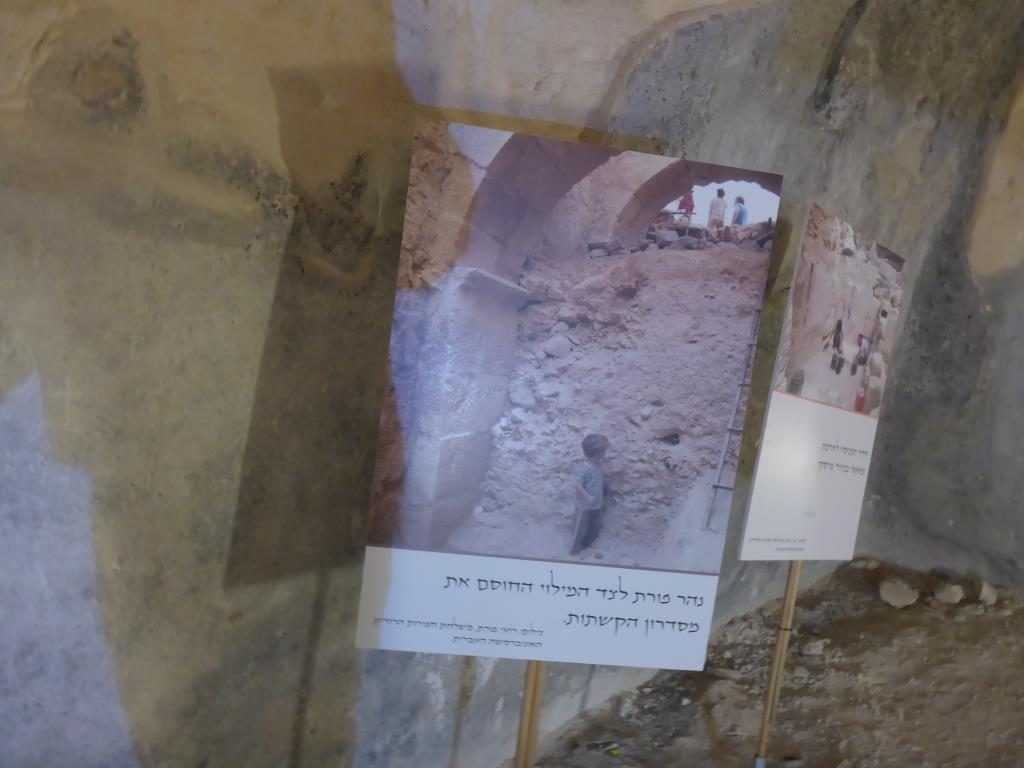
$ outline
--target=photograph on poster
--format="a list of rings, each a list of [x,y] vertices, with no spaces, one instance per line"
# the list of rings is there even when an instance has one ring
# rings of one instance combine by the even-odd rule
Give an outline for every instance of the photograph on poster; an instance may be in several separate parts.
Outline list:
[[[858,237],[850,225],[812,204],[793,281],[785,334],[781,343],[773,388],[848,411],[877,416],[892,360],[894,337],[901,309],[904,286],[904,260],[876,242]]]
[[[370,545],[706,573],[719,572],[730,493],[713,493],[712,484],[731,485],[739,442],[732,427],[742,424],[745,398],[739,399],[765,285],[781,183],[777,175],[466,126],[428,124],[415,143],[391,350],[394,419],[384,417],[374,493]]]

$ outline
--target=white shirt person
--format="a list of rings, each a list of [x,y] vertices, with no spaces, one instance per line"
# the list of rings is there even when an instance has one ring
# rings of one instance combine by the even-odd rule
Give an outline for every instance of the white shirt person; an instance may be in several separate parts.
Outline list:
[[[717,192],[717,196],[712,199],[709,208],[708,227],[720,227],[724,226],[726,208],[727,204],[726,202],[724,189],[719,188]]]

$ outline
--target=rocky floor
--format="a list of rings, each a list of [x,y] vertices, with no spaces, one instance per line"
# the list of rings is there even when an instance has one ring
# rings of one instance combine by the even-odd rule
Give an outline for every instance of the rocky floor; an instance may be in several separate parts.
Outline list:
[[[772,743],[772,764],[806,768],[970,767],[1007,768],[1024,765],[1024,594],[994,589],[975,580],[901,572],[873,561],[859,561],[801,595],[798,604],[798,630],[791,647]],[[544,768],[699,767],[729,768],[752,765],[779,610],[778,601],[725,625],[713,640],[706,671],[699,673],[662,673],[638,690],[619,698],[607,711],[587,716],[569,725],[537,765]]]

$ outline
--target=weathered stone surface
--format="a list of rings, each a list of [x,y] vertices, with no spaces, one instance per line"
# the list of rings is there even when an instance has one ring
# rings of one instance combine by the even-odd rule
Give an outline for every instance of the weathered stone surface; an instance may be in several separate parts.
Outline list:
[[[570,340],[564,336],[554,336],[542,345],[542,350],[547,356],[556,358],[565,356],[571,352],[573,346]]]
[[[134,54],[136,43],[129,33],[115,37],[107,49],[84,57],[74,69],[72,87],[75,94],[85,105],[94,110],[110,114],[132,115],[140,110],[144,99],[142,82]]]
[[[879,588],[879,594],[882,600],[894,608],[904,608],[914,604],[918,600],[919,594],[918,590],[912,587],[902,580],[893,576],[884,580]]]
[[[655,234],[655,240],[659,248],[667,247],[680,238],[674,230],[661,229],[663,230],[657,230]]]
[[[851,567],[863,570],[874,570],[878,569],[880,564],[878,560],[872,559],[858,559],[851,562]]]
[[[751,736],[757,733],[760,722],[760,715],[754,703],[740,686],[728,679],[712,683],[705,695],[705,700],[709,703],[714,724],[720,734],[733,734],[741,736]]]
[[[509,400],[513,405],[527,409],[531,409],[536,405],[536,401],[532,391],[524,382],[518,380],[511,383],[509,390]]]
[[[870,376],[866,390],[864,402],[864,411],[868,413],[872,412],[881,405],[884,384],[884,380],[878,376]]]
[[[610,253],[611,252],[620,251],[624,249],[622,242],[617,238],[612,238],[588,242],[588,251],[603,250]]]
[[[998,595],[995,589],[988,582],[982,581],[978,597],[979,602],[980,602],[986,606],[993,606],[997,603]]]
[[[687,250],[698,250],[702,249],[707,245],[706,241],[692,236],[682,235],[684,236],[679,237],[677,244]]]
[[[743,680],[743,676],[742,672],[738,670],[719,667],[708,667],[704,670],[709,676],[717,678],[721,680],[736,682]]]
[[[824,654],[826,646],[826,640],[820,639],[805,642],[799,649],[800,654],[806,656],[820,656]]]
[[[941,603],[949,605],[954,605],[958,604],[964,599],[965,591],[963,587],[957,584],[951,584],[947,583],[941,585],[933,591],[935,599]]]

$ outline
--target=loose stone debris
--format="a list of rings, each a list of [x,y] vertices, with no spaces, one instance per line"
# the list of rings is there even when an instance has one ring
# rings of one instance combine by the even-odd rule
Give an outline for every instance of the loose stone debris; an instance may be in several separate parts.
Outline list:
[[[1007,591],[951,576],[932,588],[935,576],[898,569],[876,561],[875,568],[848,566],[799,596],[796,633],[784,679],[772,741],[771,768],[888,768],[892,766],[930,766],[946,768],[1010,768],[1021,765],[1024,743],[1019,704],[1024,698],[1024,595]],[[587,713],[563,729],[536,765],[545,768],[747,768],[752,764],[780,609],[778,600],[728,623],[714,634],[705,673],[661,672],[649,683],[598,711]],[[940,590],[945,597],[964,592],[960,602],[951,605],[937,598]],[[903,605],[897,610],[883,598],[884,594]],[[936,599],[918,600],[918,595],[930,593]],[[981,598],[1001,606],[994,611]]]
[[[904,608],[914,604],[918,600],[919,594],[918,590],[908,585],[900,579],[893,578],[887,580],[882,583],[879,589],[880,596],[886,603],[895,608]]]

